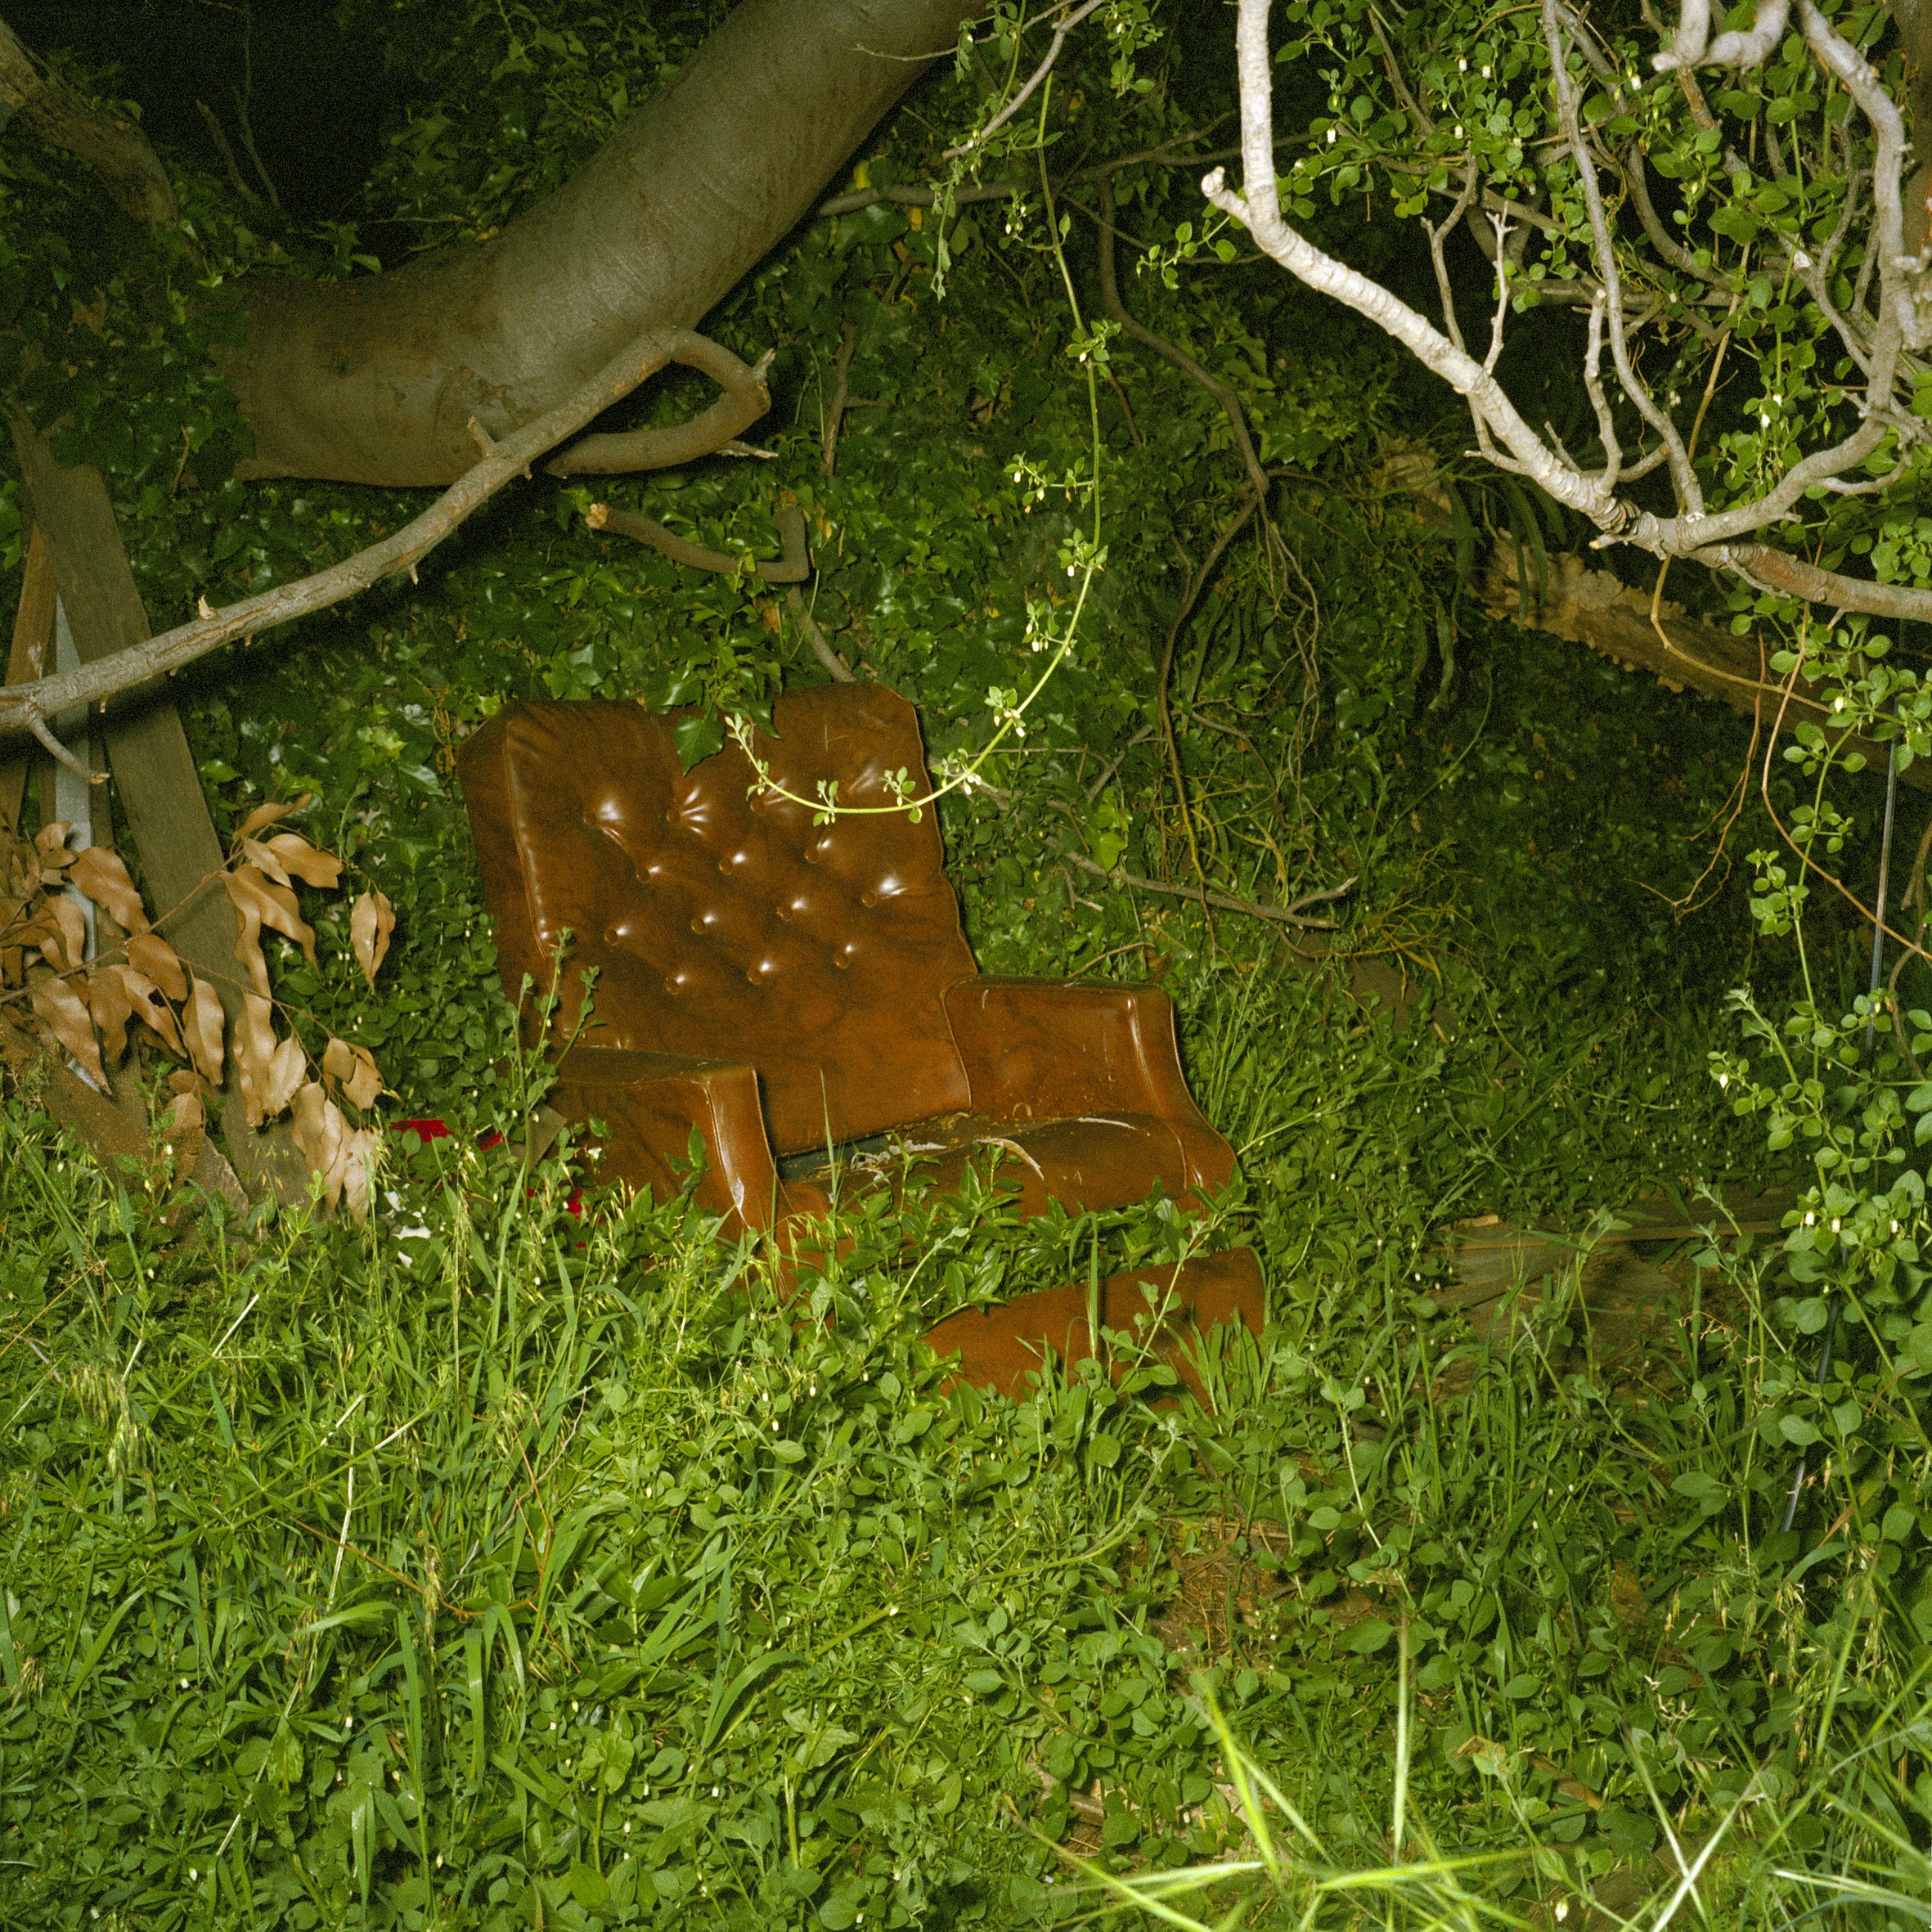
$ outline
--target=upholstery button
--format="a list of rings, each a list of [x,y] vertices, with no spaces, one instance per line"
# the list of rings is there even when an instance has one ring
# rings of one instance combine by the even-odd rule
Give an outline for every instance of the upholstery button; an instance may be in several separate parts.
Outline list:
[[[869,909],[875,906],[878,901],[878,894],[869,889],[860,892],[860,904]]]
[[[789,905],[780,905],[775,908],[776,915],[780,919],[789,922],[793,915],[792,910]]]
[[[701,917],[692,920],[690,923],[690,930],[694,933],[702,935],[705,929],[705,920]]]

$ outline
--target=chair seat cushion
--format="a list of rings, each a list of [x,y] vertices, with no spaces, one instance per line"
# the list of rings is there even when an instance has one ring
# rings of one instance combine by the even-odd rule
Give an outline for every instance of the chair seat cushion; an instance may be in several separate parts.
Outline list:
[[[804,1157],[785,1162],[785,1193],[793,1202],[801,1202],[806,1189],[829,1193],[835,1174],[842,1188],[889,1184],[897,1193],[910,1186],[943,1194],[959,1188],[970,1162],[985,1170],[990,1163],[1001,1184],[1018,1185],[1017,1210],[1026,1217],[1040,1214],[1050,1198],[1076,1211],[1105,1211],[1143,1200],[1157,1180],[1171,1198],[1185,1196],[1190,1182],[1182,1144],[1170,1126],[1157,1116],[1134,1113],[1020,1121],[996,1120],[983,1113],[960,1112],[930,1120],[854,1147],[833,1149],[829,1157],[808,1166]]]

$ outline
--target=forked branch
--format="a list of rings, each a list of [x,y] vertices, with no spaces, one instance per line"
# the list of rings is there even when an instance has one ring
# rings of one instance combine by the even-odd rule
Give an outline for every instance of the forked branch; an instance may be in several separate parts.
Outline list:
[[[425,511],[393,536],[323,571],[216,611],[205,607],[200,618],[75,670],[0,690],[0,738],[34,731],[34,723],[78,705],[105,707],[108,700],[164,673],[172,673],[238,637],[245,639],[340,602],[389,576],[413,572],[422,559],[509,482],[529,474],[530,465],[668,364],[712,346],[686,330],[659,330],[640,339],[559,406],[497,443],[475,428],[482,457]]]
[[[1588,244],[1593,279],[1588,380],[1604,443],[1604,464],[1588,469],[1529,425],[1494,374],[1495,357],[1478,363],[1451,322],[1446,334],[1385,287],[1318,249],[1283,218],[1274,170],[1267,0],[1240,0],[1237,38],[1244,190],[1236,193],[1218,168],[1202,184],[1209,201],[1248,231],[1261,249],[1312,289],[1340,301],[1386,330],[1467,400],[1481,452],[1503,470],[1529,478],[1598,529],[1597,546],[1625,541],[1661,557],[1683,556],[1743,573],[1757,584],[1803,595],[1796,583],[1826,577],[1753,538],[1798,515],[1809,492],[1867,492],[1884,484],[1865,473],[1868,461],[1886,451],[1898,458],[1927,433],[1906,406],[1912,372],[1906,354],[1932,342],[1932,294],[1925,259],[1903,254],[1901,186],[1907,160],[1903,119],[1867,61],[1809,0],[1796,0],[1799,25],[1811,55],[1848,95],[1870,131],[1870,171],[1858,173],[1874,209],[1867,263],[1876,276],[1869,315],[1858,293],[1847,317],[1829,309],[1826,318],[1867,380],[1831,443],[1789,462],[1755,494],[1717,510],[1707,508],[1687,443],[1639,371],[1631,339],[1633,321],[1598,169],[1603,161],[1586,136],[1571,60],[1578,51],[1596,68],[1602,58],[1561,0],[1541,0],[1544,37],[1552,64],[1556,130],[1576,168],[1588,216]],[[1689,0],[1676,45],[1660,62],[1693,95],[1693,64],[1750,65],[1764,59],[1782,31],[1781,0],[1768,0],[1751,30],[1710,38],[1709,0]],[[1817,592],[1842,607],[1932,621],[1932,593],[1835,577]],[[1629,461],[1618,444],[1598,366],[1604,348],[1622,398],[1642,420],[1642,448]],[[1669,466],[1675,513],[1662,516],[1633,501],[1626,487],[1660,465]],[[1674,246],[1659,253],[1681,272],[1689,258]],[[1657,224],[1645,192],[1638,208],[1647,231]],[[1704,302],[1724,299],[1708,282]],[[1834,255],[1844,237],[1836,233],[1826,245]]]

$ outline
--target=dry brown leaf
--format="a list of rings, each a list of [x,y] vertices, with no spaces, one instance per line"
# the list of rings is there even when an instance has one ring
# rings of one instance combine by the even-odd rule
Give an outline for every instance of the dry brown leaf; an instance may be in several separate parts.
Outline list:
[[[196,1072],[214,1088],[221,1085],[225,1054],[225,1017],[215,991],[206,981],[197,978],[193,982],[191,995],[182,1013],[182,1030],[191,1060]]]
[[[344,1150],[344,1199],[352,1219],[360,1224],[367,1221],[371,1210],[381,1150],[380,1130],[366,1126],[348,1134]]]
[[[348,1099],[359,1109],[369,1108],[382,1091],[382,1078],[373,1057],[363,1048],[333,1037],[327,1043],[322,1059],[323,1075],[338,1083]]]
[[[292,889],[273,883],[253,865],[245,865],[222,875],[223,884],[236,909],[239,923],[236,955],[249,970],[258,992],[267,997],[267,966],[260,948],[259,929],[265,925],[299,944],[312,968],[317,965],[313,930],[302,919]]]
[[[124,946],[130,965],[177,1003],[186,1000],[189,991],[181,959],[173,946],[157,933],[142,932],[131,936]]]
[[[253,839],[238,840],[238,848],[243,858],[257,870],[285,887],[291,885],[290,878],[278,856],[267,845]]]
[[[144,932],[149,926],[143,903],[120,856],[110,847],[93,845],[75,856],[67,876],[87,896],[102,907],[128,932]]]
[[[293,812],[301,810],[310,802],[310,795],[305,794],[300,799],[267,803],[254,809],[236,829],[234,838],[237,842],[252,838],[264,827]]]
[[[87,934],[85,918],[79,905],[64,892],[49,895],[43,907],[40,950],[47,964],[59,971],[79,968],[85,962]]]
[[[131,965],[116,964],[98,970],[102,973],[114,973],[120,981],[129,999],[131,1013],[150,1027],[171,1051],[179,1054],[184,1050],[174,1013],[154,982]]]
[[[268,999],[258,994],[245,995],[242,1013],[235,1024],[233,1048],[247,1126],[259,1128],[269,1117],[267,1102],[272,1087],[276,1045],[271,1022],[272,1009]]]
[[[35,978],[29,986],[29,997],[35,1013],[55,1039],[97,1088],[106,1091],[107,1081],[88,1004],[74,987],[63,980],[51,977]]]
[[[352,910],[350,926],[353,949],[371,988],[387,951],[395,922],[392,902],[379,890],[371,887],[357,898]]]
[[[97,969],[88,976],[87,991],[92,1016],[99,1032],[106,1063],[118,1063],[126,1050],[128,1022],[134,1015],[134,1007],[121,968],[111,966]]]
[[[345,1179],[346,1125],[339,1108],[326,1099],[320,1083],[312,1081],[302,1085],[293,1096],[293,1138],[308,1163],[312,1172],[323,1179],[326,1206],[332,1210],[340,1197]]]
[[[70,821],[51,821],[39,830],[34,842],[36,855],[42,868],[59,870],[69,865],[74,856],[65,849],[65,841],[71,829]]]
[[[309,1071],[308,1058],[299,1041],[290,1036],[279,1041],[272,1058],[263,1100],[265,1117],[272,1121],[285,1109]]]
[[[237,932],[233,950],[235,957],[247,973],[254,989],[254,995],[266,1001],[269,996],[269,983],[265,958],[260,942],[261,919],[258,896],[237,887],[233,874],[223,873],[221,879],[233,904],[237,920]]]
[[[287,885],[294,877],[317,887],[334,887],[339,881],[341,861],[294,833],[281,833],[263,843],[246,841],[243,849],[251,861]]]
[[[177,1093],[165,1112],[160,1126],[163,1149],[172,1157],[174,1174],[179,1177],[192,1172],[205,1137],[206,1116],[204,1103],[197,1093]]]
[[[188,1094],[204,1094],[206,1090],[206,1084],[191,1068],[178,1068],[168,1074],[167,1084],[171,1091],[177,1095]]]

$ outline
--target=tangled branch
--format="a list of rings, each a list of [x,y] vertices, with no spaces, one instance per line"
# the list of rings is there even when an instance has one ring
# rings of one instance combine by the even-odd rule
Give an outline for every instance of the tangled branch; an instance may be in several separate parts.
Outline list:
[[[398,532],[328,568],[217,611],[204,602],[198,618],[75,670],[0,689],[0,739],[27,733],[44,739],[46,720],[77,705],[99,706],[164,674],[170,675],[237,637],[247,641],[263,631],[338,604],[389,577],[415,573],[421,559],[513,479],[528,475],[532,464],[674,360],[708,368],[729,353],[689,330],[654,330],[629,347],[564,402],[498,443],[471,421],[481,458],[424,512]],[[631,440],[600,437],[588,439],[582,449]],[[720,405],[697,420],[717,429]],[[760,371],[744,369],[763,394]]]
[[[1640,368],[1633,337],[1653,312],[1629,299],[1602,177],[1606,163],[1585,131],[1579,70],[1590,68],[1615,106],[1628,105],[1615,70],[1561,0],[1540,0],[1542,36],[1549,56],[1557,133],[1582,192],[1592,289],[1584,369],[1603,460],[1587,465],[1526,420],[1495,375],[1513,272],[1499,229],[1493,256],[1498,305],[1485,358],[1465,347],[1451,309],[1435,229],[1445,326],[1440,329],[1386,288],[1317,249],[1283,218],[1273,161],[1272,72],[1265,0],[1240,0],[1238,30],[1243,189],[1237,193],[1218,168],[1202,184],[1209,202],[1247,229],[1262,250],[1310,287],[1343,303],[1394,337],[1467,401],[1480,453],[1501,470],[1532,480],[1599,531],[1597,546],[1627,542],[1663,558],[1686,557],[1793,595],[1808,582],[1841,609],[1932,622],[1932,595],[1817,572],[1755,537],[1795,519],[1810,496],[1882,490],[1927,432],[1909,407],[1916,353],[1932,343],[1932,293],[1926,258],[1904,252],[1901,188],[1909,159],[1902,115],[1867,61],[1809,0],[1796,0],[1802,35],[1814,60],[1847,95],[1870,131],[1869,167],[1848,169],[1847,205],[1818,262],[1794,246],[1785,265],[1807,286],[1863,379],[1863,393],[1827,444],[1787,463],[1755,492],[1721,508],[1710,508],[1684,437]],[[1708,0],[1691,0],[1671,50],[1656,61],[1710,121],[1689,70],[1700,63],[1747,66],[1764,61],[1782,34],[1784,0],[1767,0],[1751,29],[1710,38]],[[1633,152],[1615,200],[1630,202],[1659,257],[1703,284],[1692,300],[1736,301],[1665,229],[1649,200],[1642,155]],[[1849,313],[1831,302],[1828,269],[1842,246],[1861,183],[1872,209],[1867,263]],[[1629,486],[1659,470],[1667,476],[1674,510],[1662,515],[1633,497]],[[1458,191],[1456,220],[1476,213],[1473,161]],[[1635,413],[1638,447],[1626,452],[1617,419],[1619,406]],[[1889,477],[1863,474],[1873,458],[1901,459]],[[1774,172],[1785,171],[1775,128],[1766,128]],[[1745,164],[1729,154],[1723,164],[1735,179]]]

